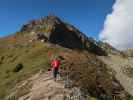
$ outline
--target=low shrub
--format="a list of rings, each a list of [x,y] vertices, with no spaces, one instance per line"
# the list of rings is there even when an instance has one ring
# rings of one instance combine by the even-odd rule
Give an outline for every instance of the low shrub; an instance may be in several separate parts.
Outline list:
[[[16,96],[12,96],[7,99],[9,100],[17,100]]]
[[[23,69],[23,64],[22,63],[18,63],[13,70],[13,72],[18,72]]]

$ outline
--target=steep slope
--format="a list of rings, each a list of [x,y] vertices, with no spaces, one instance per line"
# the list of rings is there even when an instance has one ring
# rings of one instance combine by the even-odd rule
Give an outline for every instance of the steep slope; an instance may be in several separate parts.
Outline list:
[[[14,40],[7,38],[9,39],[6,39],[0,40],[0,75],[0,100],[4,100],[3,98],[11,92],[10,90],[16,85],[16,83],[20,82],[20,81],[25,79],[31,75],[31,74],[35,73],[39,70],[45,68],[43,69],[47,69],[49,66],[49,60],[47,54],[48,48],[44,46],[41,43],[37,42],[33,44],[27,44],[25,40],[25,42],[17,42],[21,40],[20,39]],[[20,64],[24,65],[22,66],[24,67],[19,70],[15,70],[19,68],[16,66]],[[26,39],[24,38],[20,37],[22,38],[21,39]],[[42,66],[45,65],[46,65],[46,67]]]
[[[124,58],[119,55],[115,56],[117,55],[112,55],[109,57],[104,58],[106,57],[98,57],[101,59],[110,67],[116,72],[115,76],[117,79],[125,89],[129,93],[133,96],[133,76],[132,78],[133,72],[132,74],[133,66],[133,58],[127,58],[129,59]]]
[[[61,72],[61,76],[63,80],[67,82],[67,77],[69,80],[67,84],[69,85],[69,88],[68,97],[69,97],[73,96],[69,94],[73,88],[74,87],[75,87],[80,90],[83,97],[87,97],[89,98],[84,100],[90,100],[90,98],[102,100],[132,100],[132,98],[124,89],[119,82],[115,77],[114,71],[113,71],[103,63],[95,57],[95,55],[80,51],[72,51],[68,49],[63,49],[55,53],[60,54],[62,56],[64,60],[62,61]],[[44,73],[47,71],[45,71],[41,74],[37,74],[36,78],[33,78],[32,87],[30,87],[30,89],[28,93],[27,92],[22,93],[22,89],[24,91],[28,89],[27,87],[22,87],[19,89],[18,90],[16,94],[14,94],[15,98],[21,98],[21,100],[24,100],[24,98],[42,98],[40,99],[34,99],[37,100],[46,100],[47,96],[46,95],[50,93],[52,95],[49,95],[50,97],[54,97],[56,95],[53,95],[52,94],[56,93],[51,91],[44,93],[47,89],[55,88],[59,86],[58,82],[54,84],[49,73]],[[60,84],[61,89],[60,90],[56,89],[55,91],[61,91],[59,90],[66,91],[67,89],[68,88],[64,88],[65,84],[62,80],[63,83]],[[60,96],[60,92],[56,94]],[[47,78],[50,80],[45,80],[45,78]],[[29,84],[32,81],[28,81]],[[49,85],[47,84],[50,82],[51,82]],[[56,86],[51,86],[53,84]],[[13,89],[16,91],[18,89]],[[13,93],[14,93],[14,91],[10,92]],[[46,67],[44,64],[44,68]],[[47,87],[45,86],[46,84],[47,86]],[[46,75],[47,77],[44,76]],[[36,90],[39,89],[41,90]],[[84,99],[79,99],[82,100]],[[80,63],[79,61],[80,59]],[[36,93],[36,97],[35,95]]]

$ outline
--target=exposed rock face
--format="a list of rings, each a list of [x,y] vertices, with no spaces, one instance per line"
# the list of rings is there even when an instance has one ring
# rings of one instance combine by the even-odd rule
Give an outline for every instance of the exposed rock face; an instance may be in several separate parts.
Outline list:
[[[114,54],[120,54],[120,51],[115,48],[109,44],[105,42],[99,41],[98,44],[103,50],[109,53]]]
[[[30,33],[34,31],[34,32],[38,34],[39,33],[43,33],[48,40],[50,42],[56,44],[58,44],[64,47],[72,49],[85,49],[98,55],[107,55],[107,54],[98,44],[94,39],[90,38],[89,38],[81,32],[78,30],[73,26],[60,20],[58,17],[54,16],[50,16],[52,15],[48,16],[39,20],[34,20],[23,26],[21,30],[22,33]]]

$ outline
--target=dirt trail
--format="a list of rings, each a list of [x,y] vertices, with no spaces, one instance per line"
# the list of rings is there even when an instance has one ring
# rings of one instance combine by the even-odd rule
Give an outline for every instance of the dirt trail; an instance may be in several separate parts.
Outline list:
[[[72,92],[71,89],[68,89],[64,88],[64,81],[58,80],[56,83],[52,78],[52,76],[50,72],[46,72],[48,73],[41,73],[41,74],[39,73],[35,75],[35,76],[30,79],[31,81],[32,79],[33,86],[30,91],[30,93],[18,99],[21,100],[70,100],[70,96]]]
[[[125,59],[118,56],[115,56],[111,55],[111,56],[107,58],[108,57],[104,58],[106,57],[100,57],[100,59],[101,59],[108,65],[116,72],[116,75],[115,75],[117,79],[129,94],[133,96],[133,78],[129,77],[125,74],[123,73],[123,69],[128,66],[132,67],[133,69],[133,59],[132,58],[128,59]]]

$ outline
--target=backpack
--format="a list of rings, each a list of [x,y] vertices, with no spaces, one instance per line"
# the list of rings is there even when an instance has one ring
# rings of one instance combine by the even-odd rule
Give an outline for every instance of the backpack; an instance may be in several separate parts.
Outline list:
[[[53,60],[52,63],[52,67],[55,68],[59,68],[60,62],[59,60]]]

